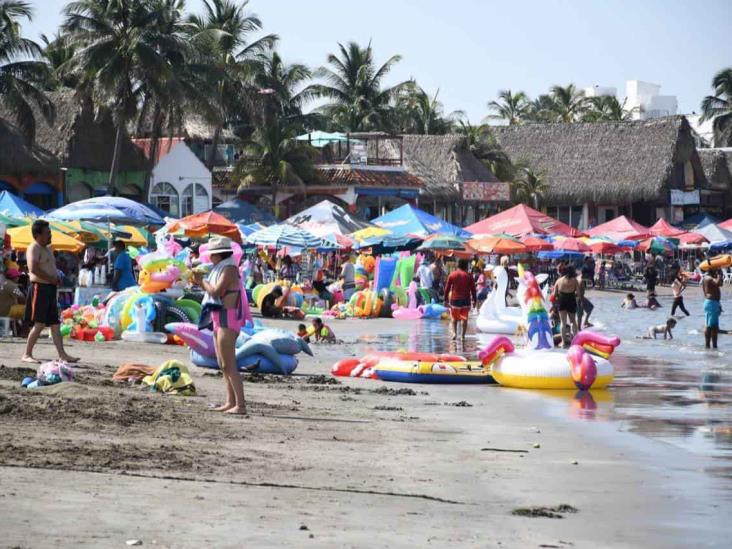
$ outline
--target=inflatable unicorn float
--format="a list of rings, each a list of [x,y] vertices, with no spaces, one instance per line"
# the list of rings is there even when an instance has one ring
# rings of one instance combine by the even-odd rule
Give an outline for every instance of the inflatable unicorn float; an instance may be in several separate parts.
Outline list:
[[[609,358],[621,341],[616,337],[607,337],[595,332],[585,331],[577,333],[571,343],[569,350],[555,349],[552,331],[544,295],[537,280],[531,272],[525,271],[519,265],[519,275],[523,288],[520,298],[525,315],[526,333],[528,344],[525,349],[516,349],[510,339],[504,336],[496,336],[478,355],[486,369],[490,367],[491,375],[501,385],[510,387],[542,389],[576,389],[605,388],[614,379],[614,370]]]
[[[331,372],[334,376],[370,378],[398,382],[463,384],[484,383],[498,383],[506,387],[545,389],[577,389],[603,388],[613,381],[614,369],[608,359],[621,341],[616,337],[606,337],[595,332],[583,331],[576,335],[569,350],[555,349],[545,298],[539,283],[533,274],[520,268],[519,273],[523,288],[520,294],[528,343],[526,349],[517,349],[507,336],[496,336],[478,355],[479,361],[471,361],[458,355],[406,352],[373,352],[361,357],[344,359],[333,365]]]

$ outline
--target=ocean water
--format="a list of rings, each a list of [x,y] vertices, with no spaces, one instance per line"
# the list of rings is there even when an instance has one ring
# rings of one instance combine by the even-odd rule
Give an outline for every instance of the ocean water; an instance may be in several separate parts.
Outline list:
[[[719,335],[719,351],[704,350],[704,321],[701,291],[697,288],[687,288],[685,298],[686,306],[692,316],[680,319],[673,333],[674,340],[649,340],[640,338],[650,326],[664,323],[670,314],[671,297],[659,297],[662,307],[655,311],[640,309],[629,311],[619,308],[623,293],[597,292],[590,296],[595,306],[591,319],[597,330],[609,335],[618,335],[622,341],[612,358],[617,378],[608,390],[584,392],[566,391],[537,391],[550,414],[564,416],[572,421],[600,421],[615,424],[618,430],[628,431],[659,440],[705,458],[711,464],[704,472],[720,479],[732,489],[732,335]],[[477,350],[489,342],[493,335],[476,333],[472,320],[465,344],[450,340],[449,322],[432,320],[392,322],[377,335],[358,336],[355,341],[357,354],[373,350],[403,350],[438,353],[455,352],[475,360]],[[723,313],[720,324],[722,328],[732,329],[732,301],[728,300],[729,310]],[[723,308],[730,295],[730,290],[723,293]]]

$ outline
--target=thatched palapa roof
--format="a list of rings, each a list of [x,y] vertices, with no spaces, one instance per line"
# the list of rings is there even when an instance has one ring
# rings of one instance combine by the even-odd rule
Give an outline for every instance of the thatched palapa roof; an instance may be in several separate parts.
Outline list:
[[[162,137],[181,137],[192,140],[208,141],[212,141],[215,133],[215,126],[209,122],[201,114],[186,114],[181,121],[171,124],[165,124],[162,130]],[[153,120],[152,113],[147,114],[137,128],[131,122],[130,129],[130,133],[137,133],[136,137],[141,138],[147,138],[151,137],[153,128]],[[239,140],[232,130],[228,128],[223,128],[218,139],[219,144],[235,143]]]
[[[48,96],[55,106],[56,114],[53,123],[48,124],[38,111],[34,108],[36,119],[36,144],[48,150],[56,156],[63,167],[102,171],[108,171],[111,167],[114,149],[116,133],[111,113],[106,109],[95,110],[90,99],[83,99],[71,90],[50,92]],[[121,146],[120,171],[142,171],[147,169],[147,162],[144,156],[125,133]],[[0,111],[0,117],[8,119],[9,113]]]
[[[60,166],[55,156],[50,152],[40,146],[27,144],[25,138],[19,129],[5,120],[0,119],[0,160],[0,175],[19,177],[30,176],[55,175],[59,173]]]
[[[702,148],[697,150],[707,180],[712,188],[728,189],[732,188],[732,148],[720,149],[706,149]]]
[[[465,138],[459,135],[403,135],[403,163],[406,170],[410,173],[420,178],[424,183],[425,194],[437,197],[457,197],[459,193],[459,184],[465,182],[499,182],[494,174],[468,149]]]
[[[513,162],[526,161],[533,170],[543,172],[550,189],[547,199],[550,203],[581,204],[587,202],[620,204],[656,199],[672,177],[676,163],[691,160],[697,177],[704,179],[694,145],[688,121],[682,116],[673,116],[645,121],[560,124],[531,124],[491,128],[499,145]]]

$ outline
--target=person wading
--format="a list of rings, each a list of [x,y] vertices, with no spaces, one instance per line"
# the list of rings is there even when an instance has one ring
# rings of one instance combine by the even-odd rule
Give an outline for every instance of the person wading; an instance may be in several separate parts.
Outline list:
[[[712,349],[717,349],[717,341],[719,330],[719,317],[721,313],[721,288],[722,279],[721,272],[715,269],[711,269],[704,277],[702,284],[702,288],[705,299],[704,303],[705,321],[705,346],[708,350],[711,344]]]
[[[569,264],[564,269],[563,274],[556,282],[554,288],[554,293],[561,322],[561,328],[562,340],[565,347],[568,347],[573,334],[576,334],[578,330],[576,312],[577,314],[577,298],[579,286],[574,265]]]
[[[467,259],[460,259],[458,262],[458,268],[448,276],[445,286],[445,290],[444,294],[445,302],[449,304],[452,321],[452,340],[457,339],[459,332],[463,340],[465,339],[470,309],[476,302],[476,290],[473,278],[468,271],[469,263]],[[458,325],[462,330],[458,331]]]
[[[78,362],[78,358],[73,357],[65,351],[60,330],[60,320],[58,306],[57,290],[60,281],[53,254],[49,247],[52,239],[49,223],[43,220],[36,220],[33,224],[31,230],[34,241],[28,248],[26,252],[29,273],[30,285],[28,298],[25,311],[25,321],[34,324],[28,336],[26,348],[22,361],[32,363],[40,363],[33,355],[34,347],[41,333],[45,327],[50,327],[52,338],[60,359],[70,363]]]
[[[213,237],[209,242],[208,252],[214,266],[205,281],[202,274],[194,271],[194,281],[206,291],[202,312],[202,324],[208,324],[208,318],[213,326],[216,355],[219,365],[223,372],[226,391],[226,402],[215,410],[230,414],[246,414],[246,408],[242,382],[236,363],[235,346],[238,335],[244,324],[242,305],[242,291],[238,268],[233,259],[231,240],[225,237]]]

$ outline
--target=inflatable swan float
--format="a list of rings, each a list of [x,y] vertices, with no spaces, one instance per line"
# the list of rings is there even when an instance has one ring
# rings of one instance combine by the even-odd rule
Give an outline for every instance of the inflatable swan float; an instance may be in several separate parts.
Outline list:
[[[524,289],[520,297],[523,308],[526,312],[525,322],[527,326],[528,347],[517,351],[510,340],[504,336],[495,337],[478,355],[485,368],[489,367],[494,380],[504,386],[522,388],[547,389],[577,389],[603,388],[613,381],[614,373],[613,367],[608,359],[621,341],[616,337],[608,337],[589,331],[580,332],[574,337],[569,351],[554,349],[552,332],[543,294],[535,277],[529,272],[519,267],[519,274]]]
[[[504,267],[496,266],[493,271],[497,286],[488,296],[480,308],[476,323],[477,329],[484,333],[505,334],[511,335],[516,334],[520,327],[525,327],[525,312],[522,306],[516,307],[507,307],[506,298],[508,286],[508,275]],[[520,278],[517,296],[521,303],[525,290],[524,281]],[[547,275],[542,274],[535,278],[540,286],[546,280]]]

